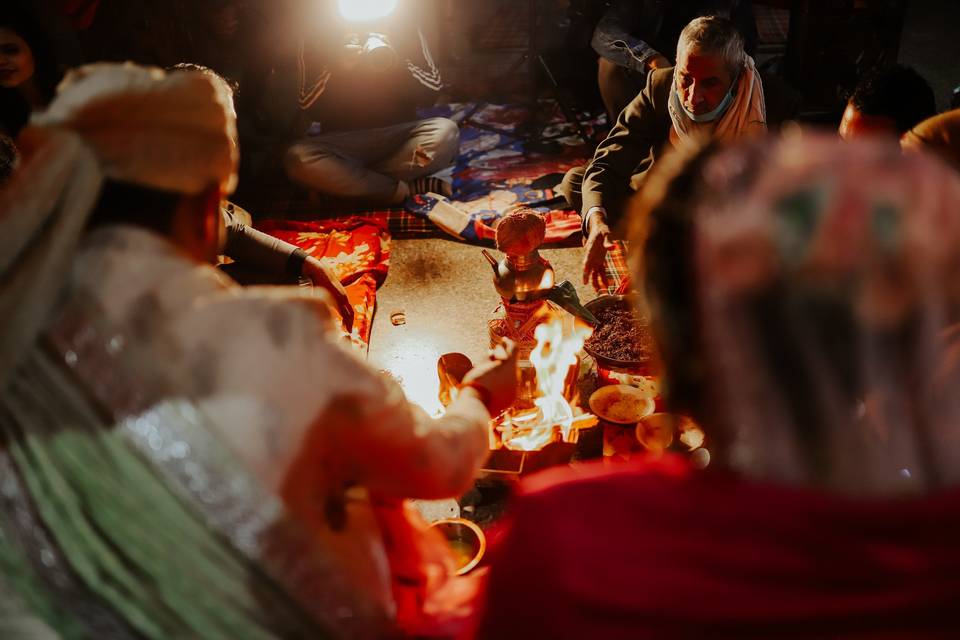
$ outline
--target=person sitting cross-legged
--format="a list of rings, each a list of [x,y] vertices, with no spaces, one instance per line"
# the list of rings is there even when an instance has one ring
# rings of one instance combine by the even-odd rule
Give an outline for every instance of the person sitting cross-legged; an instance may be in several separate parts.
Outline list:
[[[452,192],[451,178],[437,176],[452,167],[459,150],[459,128],[453,120],[441,117],[419,118],[417,108],[433,105],[444,84],[423,32],[416,23],[418,2],[404,3],[404,11],[385,20],[351,24],[336,15],[336,1],[308,3],[310,9],[298,27],[301,34],[297,51],[277,59],[263,69],[248,74],[250,81],[243,83],[240,105],[241,135],[245,158],[252,157],[254,163],[280,164],[290,181],[322,196],[321,200],[350,207],[381,207],[401,204],[411,195],[432,192],[447,196]]]

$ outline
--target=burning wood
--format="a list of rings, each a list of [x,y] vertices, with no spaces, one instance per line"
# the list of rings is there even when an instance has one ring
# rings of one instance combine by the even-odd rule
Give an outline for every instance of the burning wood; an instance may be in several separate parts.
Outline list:
[[[541,417],[539,409],[525,411],[518,415],[507,415],[495,428],[499,436],[499,440],[505,448],[515,451],[539,451],[551,443],[559,441],[570,443],[576,443],[580,430],[587,429],[596,425],[598,421],[597,417],[591,414],[580,414],[572,418],[568,427],[565,432],[560,429],[558,425],[546,423]]]

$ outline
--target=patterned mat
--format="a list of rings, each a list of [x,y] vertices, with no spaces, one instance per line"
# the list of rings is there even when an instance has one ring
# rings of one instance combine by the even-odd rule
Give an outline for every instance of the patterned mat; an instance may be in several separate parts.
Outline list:
[[[567,170],[588,161],[595,145],[578,137],[572,124],[565,121],[555,105],[547,104],[547,125],[535,144],[518,135],[517,124],[528,121],[528,112],[522,107],[498,105],[447,105],[421,114],[425,117],[445,116],[461,123],[461,149],[454,172],[454,196],[437,207],[438,199],[422,195],[408,201],[406,210],[393,209],[361,212],[312,221],[308,203],[292,203],[284,209],[285,215],[299,218],[261,221],[256,227],[331,263],[346,286],[356,314],[352,340],[364,353],[369,343],[376,300],[376,290],[388,274],[391,238],[455,237],[463,241],[480,244],[492,244],[495,222],[514,206],[531,205],[546,215],[548,224],[547,243],[579,244],[580,216],[568,208],[553,190]],[[608,293],[624,289],[628,280],[625,253],[620,247],[607,257]],[[582,122],[588,136],[596,136],[603,125],[603,118]]]
[[[514,105],[449,104],[422,112],[423,117],[447,117],[461,124],[460,154],[453,172],[453,196],[438,206],[438,199],[430,196],[416,196],[408,200],[406,208],[414,214],[432,221],[449,234],[467,242],[485,244],[493,242],[495,222],[512,208],[522,205],[531,206],[547,216],[548,226],[547,243],[562,242],[579,233],[580,219],[578,213],[570,210],[554,190],[568,169],[585,163],[593,154],[596,142],[586,141],[577,135],[575,125],[566,120],[555,102],[546,101],[539,104],[540,110],[532,119],[528,108]],[[589,138],[597,138],[605,124],[605,116],[582,118],[580,123]],[[525,135],[523,129],[534,132],[539,135]]]
[[[627,259],[627,250],[624,242],[615,242],[615,248],[608,252],[606,259],[606,288],[596,288],[598,293],[623,294],[627,293],[631,286],[631,281]]]
[[[256,209],[260,216],[306,220],[328,217],[362,216],[384,221],[395,237],[452,237],[475,244],[493,244],[495,222],[512,208],[522,205],[532,206],[546,215],[548,224],[547,243],[567,243],[579,233],[580,218],[554,190],[566,171],[589,160],[595,148],[595,141],[586,142],[576,134],[576,125],[566,121],[555,102],[544,101],[535,119],[543,125],[533,123],[528,108],[512,105],[451,104],[421,111],[421,117],[448,117],[461,124],[461,147],[453,172],[453,197],[443,200],[427,195],[408,198],[403,209],[320,213],[316,204],[302,198],[291,199],[291,190],[278,194]],[[595,139],[602,134],[606,116],[593,118],[582,117],[580,124],[588,137]],[[523,129],[536,130],[537,136],[524,135]]]

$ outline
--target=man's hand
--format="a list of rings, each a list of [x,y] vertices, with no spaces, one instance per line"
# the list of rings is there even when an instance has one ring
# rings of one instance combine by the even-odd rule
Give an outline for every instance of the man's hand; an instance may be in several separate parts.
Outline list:
[[[491,416],[498,416],[512,405],[516,398],[518,384],[517,363],[517,355],[514,343],[508,339],[503,339],[502,343],[494,349],[491,355],[491,361],[477,366],[467,373],[461,386],[469,386],[476,387],[482,390],[483,400]]]
[[[591,284],[599,291],[607,288],[605,261],[608,251],[614,247],[610,239],[610,230],[606,222],[605,213],[602,209],[593,209],[589,215],[589,230],[585,245],[585,256],[583,266],[583,284]]]
[[[652,71],[658,69],[670,67],[672,64],[667,58],[660,54],[657,54],[648,59],[646,63],[648,70]]]
[[[346,292],[334,273],[319,260],[312,256],[308,256],[303,264],[302,275],[310,279],[315,286],[325,289],[333,298],[344,325],[348,332],[352,331],[354,319],[354,313],[352,305],[348,299]]]

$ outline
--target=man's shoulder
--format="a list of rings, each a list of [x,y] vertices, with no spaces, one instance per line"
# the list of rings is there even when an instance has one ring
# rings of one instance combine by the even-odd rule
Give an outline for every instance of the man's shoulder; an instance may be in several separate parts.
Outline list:
[[[668,67],[651,71],[648,77],[648,89],[652,99],[656,101],[661,98],[666,98],[669,94],[674,72],[674,67]]]
[[[650,72],[647,77],[647,83],[645,87],[626,108],[632,111],[632,117],[641,117],[652,105],[652,110],[662,117],[669,118],[667,104],[673,76],[673,67],[657,69]]]

